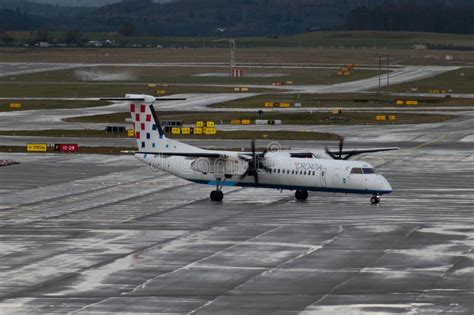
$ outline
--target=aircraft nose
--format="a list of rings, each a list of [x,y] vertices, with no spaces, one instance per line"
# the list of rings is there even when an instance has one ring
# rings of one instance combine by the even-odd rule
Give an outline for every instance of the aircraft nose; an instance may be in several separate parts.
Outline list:
[[[392,188],[390,184],[386,178],[384,176],[380,175],[379,184],[379,188],[383,193],[387,194],[392,192]]]

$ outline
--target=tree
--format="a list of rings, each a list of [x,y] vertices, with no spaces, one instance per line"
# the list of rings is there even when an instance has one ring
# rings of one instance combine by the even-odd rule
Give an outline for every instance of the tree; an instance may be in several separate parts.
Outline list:
[[[80,45],[84,44],[84,42],[88,41],[83,37],[82,33],[78,30],[69,30],[65,35],[64,41],[66,44],[73,45]]]
[[[47,28],[41,28],[35,32],[35,39],[39,42],[48,42],[49,40],[49,32]]]
[[[3,45],[9,46],[13,43],[15,42],[15,38],[14,38],[10,35],[7,33],[2,33],[4,34],[0,34],[0,40],[5,44]]]
[[[133,36],[135,33],[136,29],[134,24],[132,23],[127,23],[123,25],[122,25],[119,30],[119,34],[126,36]]]

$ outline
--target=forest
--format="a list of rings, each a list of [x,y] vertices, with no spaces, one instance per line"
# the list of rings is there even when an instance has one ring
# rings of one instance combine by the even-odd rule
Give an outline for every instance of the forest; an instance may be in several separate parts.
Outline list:
[[[474,34],[474,5],[472,1],[424,0],[411,1],[405,0],[269,0],[182,0],[166,3],[157,3],[152,0],[127,0],[97,8],[85,7],[66,7],[26,2],[3,0],[0,4],[0,31],[33,31],[43,28],[56,31],[107,32],[120,32],[126,35],[181,36],[220,36],[224,37],[255,36],[280,36],[300,33],[312,30],[367,30],[436,32]]]

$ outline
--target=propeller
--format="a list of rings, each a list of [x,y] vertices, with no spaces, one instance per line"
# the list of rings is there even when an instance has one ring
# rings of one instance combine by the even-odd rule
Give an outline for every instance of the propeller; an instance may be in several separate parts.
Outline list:
[[[347,158],[343,158],[343,154],[344,138],[341,138],[339,144],[339,150],[338,152],[334,152],[330,151],[326,146],[325,151],[325,152],[334,159],[337,160],[344,160]]]
[[[257,185],[259,182],[258,171],[259,167],[259,163],[262,158],[264,158],[266,153],[267,153],[267,149],[265,149],[263,153],[259,153],[258,156],[256,152],[255,140],[253,139],[251,143],[252,154],[252,158],[248,163],[248,167],[246,171],[239,179],[243,179],[248,176],[252,176],[254,177],[254,181]]]
[[[335,152],[334,151],[330,151],[326,146],[325,151],[325,152],[334,159],[337,160],[348,160],[352,157],[363,154],[392,151],[399,150],[401,149],[398,147],[371,148],[365,149],[353,149],[345,150],[343,149],[344,145],[344,138],[341,138],[339,144],[339,151]]]

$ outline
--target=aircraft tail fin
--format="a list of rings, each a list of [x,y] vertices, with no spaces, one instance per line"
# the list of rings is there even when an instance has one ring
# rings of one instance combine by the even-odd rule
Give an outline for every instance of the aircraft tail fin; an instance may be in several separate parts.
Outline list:
[[[162,128],[157,114],[152,104],[143,102],[135,103],[137,102],[131,102],[130,107],[130,112],[134,131],[138,149],[139,152],[148,152],[152,153],[169,152],[185,152],[189,151],[193,152],[201,149],[183,143],[178,141],[167,138]]]

